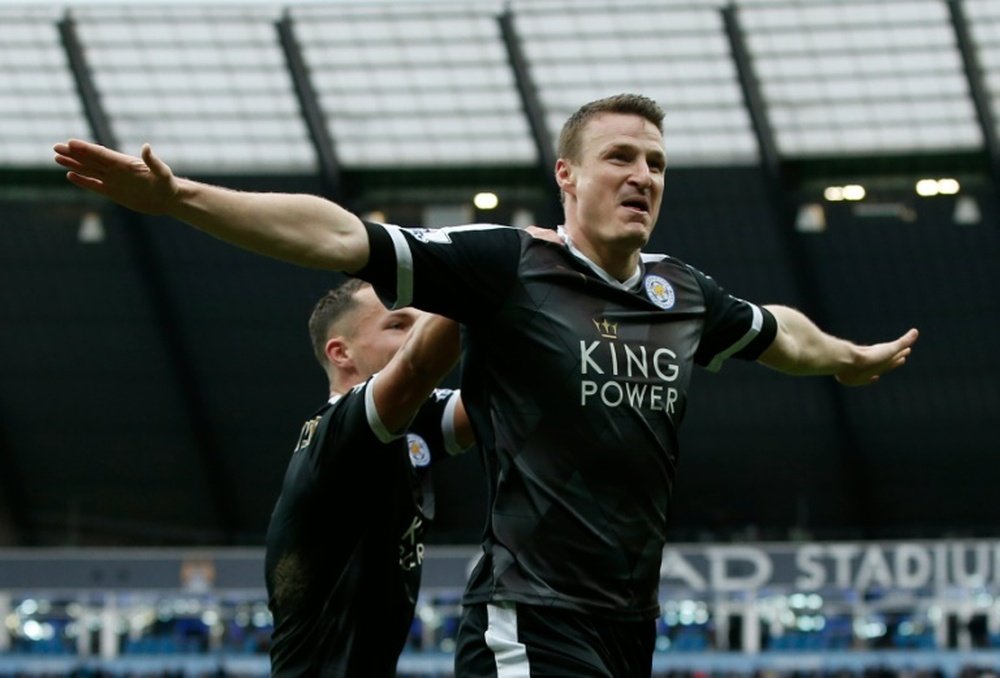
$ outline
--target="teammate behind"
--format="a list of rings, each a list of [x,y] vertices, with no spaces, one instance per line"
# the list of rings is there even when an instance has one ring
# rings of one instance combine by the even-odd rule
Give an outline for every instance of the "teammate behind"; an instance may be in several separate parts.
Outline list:
[[[430,464],[472,445],[472,434],[457,391],[434,388],[452,368],[458,356],[458,331],[455,322],[411,309],[387,311],[368,284],[353,278],[319,300],[308,323],[314,351],[329,380],[329,399],[304,425],[291,457],[267,533],[265,567],[268,596],[274,624],[270,654],[272,676],[392,676],[412,622],[420,582],[424,531],[429,520]]]

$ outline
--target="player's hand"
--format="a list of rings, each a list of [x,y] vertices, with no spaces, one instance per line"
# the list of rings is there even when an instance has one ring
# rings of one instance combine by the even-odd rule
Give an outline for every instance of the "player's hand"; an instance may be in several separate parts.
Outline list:
[[[149,144],[142,145],[141,158],[121,153],[97,144],[75,139],[54,145],[55,162],[68,170],[66,177],[72,184],[107,197],[128,208],[146,214],[162,214],[167,212],[178,191],[178,182],[170,168],[154,154]]]
[[[878,344],[857,347],[857,356],[852,366],[839,372],[835,376],[838,382],[847,386],[861,386],[875,383],[881,375],[903,365],[912,351],[913,346],[920,333],[915,329],[911,329],[899,338],[893,341]]]

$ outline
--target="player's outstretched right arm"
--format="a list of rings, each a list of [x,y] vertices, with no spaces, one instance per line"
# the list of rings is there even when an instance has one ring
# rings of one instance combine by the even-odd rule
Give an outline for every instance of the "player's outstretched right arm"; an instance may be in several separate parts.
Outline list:
[[[316,196],[300,194],[240,192],[175,176],[167,164],[154,154],[149,144],[142,145],[141,157],[132,156],[86,141],[72,139],[54,146],[56,163],[67,169],[67,179],[75,185],[106,197],[132,210],[146,214],[171,216],[232,244],[271,257],[308,267],[355,273],[367,263],[369,253],[367,236],[363,224],[356,216],[332,202]]]

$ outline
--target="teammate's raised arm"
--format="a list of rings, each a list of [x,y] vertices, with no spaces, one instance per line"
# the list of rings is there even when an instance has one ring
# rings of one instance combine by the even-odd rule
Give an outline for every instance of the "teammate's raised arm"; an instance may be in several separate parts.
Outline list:
[[[422,314],[413,327],[402,346],[376,378],[372,386],[374,403],[380,418],[388,430],[396,432],[404,429],[433,390],[457,363],[459,352],[459,331],[457,323],[441,316],[430,314]]]
[[[132,156],[85,141],[73,139],[54,145],[56,163],[67,169],[67,179],[75,185],[106,197],[132,210],[146,214],[171,216],[232,244],[271,257],[308,267],[353,272],[363,267],[368,259],[368,240],[362,223],[355,215],[332,202],[316,196],[300,194],[242,192],[177,177],[166,163],[154,154],[148,143],[143,146],[140,157]]]

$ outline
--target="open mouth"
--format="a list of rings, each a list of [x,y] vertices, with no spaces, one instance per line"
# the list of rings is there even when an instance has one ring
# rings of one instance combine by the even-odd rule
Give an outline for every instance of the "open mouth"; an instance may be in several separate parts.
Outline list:
[[[633,211],[639,212],[644,214],[649,212],[649,204],[647,200],[641,197],[635,197],[622,201],[622,206]]]

